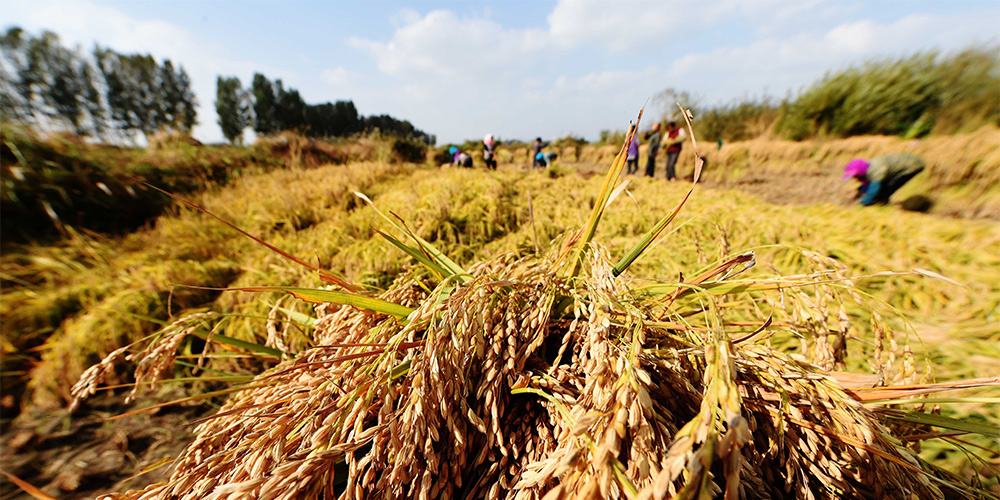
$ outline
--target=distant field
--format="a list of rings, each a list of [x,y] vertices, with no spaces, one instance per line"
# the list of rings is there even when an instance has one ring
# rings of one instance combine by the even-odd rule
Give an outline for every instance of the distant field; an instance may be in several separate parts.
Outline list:
[[[810,204],[819,201],[839,203],[854,186],[839,179],[845,164],[855,157],[869,158],[883,154],[904,152],[920,155],[929,166],[894,196],[896,202],[916,194],[929,195],[935,202],[932,213],[952,217],[987,218],[1000,221],[1000,128],[985,127],[973,133],[950,136],[933,136],[919,141],[887,136],[865,136],[825,141],[791,141],[763,138],[724,144],[720,150],[715,143],[702,143],[700,148],[708,163],[703,178],[707,186],[733,188],[755,193],[773,203]],[[604,170],[619,149],[613,146],[596,147],[587,145],[577,150],[571,147],[557,150],[564,165],[569,165],[588,176]],[[689,144],[684,147],[678,162],[678,175],[690,177],[693,163],[693,151]],[[517,149],[508,155],[517,163],[526,163],[527,153]],[[662,151],[658,159],[657,177],[665,177],[665,160]],[[646,148],[640,145],[640,172],[645,170]]]
[[[1000,130],[986,129],[973,135],[927,139],[919,143],[879,137],[813,143],[762,141],[729,144],[708,153],[707,179],[654,246],[628,273],[667,281],[690,276],[723,258],[753,249],[758,263],[746,278],[810,273],[818,268],[803,249],[834,260],[855,276],[923,268],[957,283],[919,276],[874,276],[857,281],[900,338],[900,356],[907,344],[917,359],[915,381],[996,375],[1000,353],[1000,240],[998,191]],[[322,285],[312,274],[202,214],[175,207],[151,225],[119,238],[75,233],[53,245],[7,246],[1,256],[4,386],[20,392],[27,380],[26,401],[43,408],[65,406],[70,398],[68,390],[84,369],[115,349],[155,332],[164,322],[198,310],[227,314],[218,333],[264,344],[266,318],[281,295],[210,291],[185,286]],[[196,203],[288,252],[378,290],[385,288],[414,262],[373,233],[385,225],[352,191],[363,192],[385,212],[397,214],[417,233],[463,265],[508,252],[543,251],[567,231],[582,226],[593,204],[614,148],[584,147],[580,152],[562,151],[559,169],[550,174],[526,171],[520,151],[504,151],[498,172],[355,160],[345,165],[282,169],[235,178],[227,186],[190,196]],[[928,159],[930,168],[896,196],[929,191],[939,203],[931,214],[909,213],[894,207],[861,208],[836,204],[844,193],[838,171],[849,158],[903,150],[914,151]],[[610,206],[596,237],[616,259],[683,197],[688,184],[636,177]],[[980,469],[959,452],[928,448],[924,454],[955,470]],[[964,405],[957,410],[974,419],[1000,424],[997,405]],[[869,309],[850,310],[858,337],[869,337]],[[680,172],[690,172],[691,148],[686,145]],[[285,302],[285,306],[311,315],[310,306]],[[801,348],[788,331],[790,352]],[[870,349],[859,342],[851,347],[859,353]],[[849,367],[858,372],[872,369],[859,363]]]

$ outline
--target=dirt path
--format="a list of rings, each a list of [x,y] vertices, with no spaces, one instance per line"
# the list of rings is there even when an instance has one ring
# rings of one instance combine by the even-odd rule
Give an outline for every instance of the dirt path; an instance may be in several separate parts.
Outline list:
[[[783,205],[811,205],[823,203],[838,204],[853,204],[856,183],[843,181],[840,176],[826,171],[808,170],[792,170],[776,171],[761,169],[757,171],[745,173],[736,178],[722,179],[712,175],[704,175],[700,184],[704,187],[712,189],[737,190],[753,194],[769,203]],[[560,165],[564,168],[573,169],[588,178],[597,175],[605,175],[607,166],[585,162],[565,162]],[[967,214],[939,210],[932,215],[950,218],[966,218]],[[678,173],[681,179],[690,182],[693,174],[689,168],[680,168]],[[657,179],[664,179],[663,165],[658,165]],[[902,209],[901,201],[897,195],[892,202]]]
[[[823,203],[842,203],[850,189],[840,178],[821,172],[803,172],[792,175],[772,173],[766,171],[743,176],[738,179],[725,182],[719,182],[710,180],[703,183],[707,187],[721,189],[734,189],[754,194],[770,203],[799,205]]]

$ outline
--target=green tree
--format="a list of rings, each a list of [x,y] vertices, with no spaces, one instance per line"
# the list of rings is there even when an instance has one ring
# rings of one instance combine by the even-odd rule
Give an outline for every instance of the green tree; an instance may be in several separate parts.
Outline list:
[[[28,36],[19,28],[9,28],[0,41],[0,46],[4,49],[0,63],[3,67],[2,84],[0,88],[4,103],[4,116],[43,128],[54,128],[71,130],[79,134],[89,133],[93,121],[87,118],[89,112],[88,99],[95,97],[87,92],[89,86],[93,86],[93,73],[88,62],[77,51],[62,46],[56,34],[46,31],[37,37]]]
[[[165,123],[172,128],[189,132],[196,122],[196,100],[187,74],[182,66],[175,70],[172,62],[166,59],[159,69],[161,86],[161,94],[166,112]]]
[[[82,101],[85,85],[83,81],[85,74],[83,68],[87,65],[82,61],[77,61],[74,53],[57,45],[48,47],[45,81],[43,88],[43,100],[51,109],[50,116],[68,125],[75,133],[83,134],[82,122],[84,106]]]
[[[88,134],[98,137],[103,138],[107,127],[107,123],[106,108],[102,94],[98,89],[98,73],[91,64],[86,64],[82,69],[82,93],[81,95],[86,116],[89,120]]]
[[[159,73],[156,61],[151,55],[132,54],[134,55],[125,56],[127,81],[129,85],[129,103],[132,113],[137,116],[138,128],[147,137],[159,131],[165,123],[165,118],[160,90]]]
[[[263,75],[259,73],[255,73],[252,80],[251,91],[253,103],[252,107],[253,115],[253,125],[255,132],[259,135],[266,135],[276,132],[278,129],[275,119],[275,111],[276,103],[274,89],[272,83]]]
[[[217,81],[217,89],[215,105],[219,124],[225,137],[233,144],[242,144],[243,130],[250,124],[249,111],[241,84],[237,77],[226,77],[218,76]]]
[[[306,104],[296,89],[285,90],[280,79],[274,82],[276,104],[275,111],[275,120],[278,130],[285,130],[302,129],[306,124]]]
[[[406,120],[399,120],[389,115],[374,115],[365,117],[361,120],[364,130],[369,131],[373,131],[377,130],[382,133],[404,138],[418,140],[427,144],[433,145],[436,141],[435,137],[415,128],[412,123]]]
[[[307,105],[305,112],[309,135],[327,137],[342,137],[358,131],[360,127],[359,116],[352,101],[338,101],[334,103],[325,103],[317,105]]]
[[[20,76],[24,70],[26,64],[24,50],[24,31],[18,27],[10,27],[0,39],[0,79],[0,112],[5,120],[10,120],[22,122],[27,118],[27,111],[24,90]]]
[[[110,117],[115,126],[124,136],[131,137],[137,131],[142,129],[142,120],[141,98],[137,95],[136,82],[129,59],[109,49],[103,49],[97,46],[94,51],[94,56],[106,84],[106,97]]]
[[[167,129],[189,131],[196,122],[195,99],[188,77],[182,66],[175,70],[173,64],[167,59],[161,67],[151,55],[136,54],[124,55],[98,47],[94,50],[94,57],[105,81],[108,113],[115,126],[126,136],[130,137],[139,132],[148,135]]]

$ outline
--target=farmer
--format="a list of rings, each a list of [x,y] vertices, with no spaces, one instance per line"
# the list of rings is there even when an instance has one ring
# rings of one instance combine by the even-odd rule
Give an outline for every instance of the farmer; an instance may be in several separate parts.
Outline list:
[[[676,177],[675,166],[682,148],[682,144],[685,138],[685,133],[683,128],[678,128],[676,122],[671,121],[668,125],[666,133],[666,140],[664,141],[667,146],[666,151],[667,160],[666,171],[666,177],[668,181],[673,181]],[[647,175],[652,177],[653,173],[647,167]]]
[[[494,139],[492,134],[487,134],[484,138],[483,142],[484,146],[483,156],[487,169],[496,170],[497,166],[497,162],[495,156],[495,148]]]
[[[880,156],[873,158],[870,162],[860,158],[856,158],[847,164],[844,171],[843,180],[853,178],[860,182],[857,194],[862,205],[884,204],[888,202],[891,195],[925,168],[924,160],[913,154],[901,153]]]
[[[627,175],[631,175],[637,172],[638,168],[639,142],[638,135],[637,133],[632,137],[632,141],[629,145],[627,152],[626,162],[627,168]],[[637,132],[635,129],[635,125],[630,125],[629,131],[626,137],[633,134],[633,132]]]
[[[532,168],[537,167],[544,168],[544,165],[540,165],[538,162],[539,155],[541,151],[547,144],[542,142],[542,140],[539,136],[534,142],[531,150]]]
[[[650,130],[645,133],[644,137],[648,142],[648,149],[646,169],[646,175],[652,178],[655,172],[655,161],[661,141],[660,123],[655,121]]]
[[[553,152],[538,152],[534,160],[536,165],[543,169],[550,166],[557,156],[557,154]]]
[[[459,166],[470,168],[472,167],[472,158],[467,154],[463,152],[455,146],[451,146],[449,149],[449,152],[452,156],[452,166],[458,167]]]

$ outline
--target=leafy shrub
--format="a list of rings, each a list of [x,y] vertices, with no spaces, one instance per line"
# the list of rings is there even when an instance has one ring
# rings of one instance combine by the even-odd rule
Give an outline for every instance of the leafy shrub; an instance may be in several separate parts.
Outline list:
[[[606,145],[622,146],[620,145],[624,143],[626,134],[625,131],[620,131],[603,130],[600,132],[599,141],[595,144],[601,146]]]
[[[392,141],[390,158],[392,162],[425,163],[427,156],[427,146],[425,143],[407,139],[400,139],[398,138]]]
[[[568,136],[560,138],[552,142],[550,146],[554,148],[558,151],[564,151],[570,148],[574,151],[576,161],[580,160],[582,150],[585,145],[589,144],[587,140],[582,137],[578,137],[569,135]]]
[[[974,128],[987,123],[996,123],[1000,115],[1000,95],[995,91],[1000,77],[1000,58],[997,47],[989,48],[971,48],[947,57],[941,57],[935,52],[921,53],[897,59],[878,59],[828,75],[802,92],[789,107],[778,128],[787,138],[800,139],[806,136],[823,135],[845,136],[868,134],[903,135],[909,137],[920,137],[932,131],[947,133]]]
[[[738,141],[751,139],[758,136],[771,129],[780,116],[780,108],[774,104],[770,97],[765,96],[760,98],[750,98],[711,108],[697,117],[696,126],[699,137],[712,141],[721,139],[725,141]]]
[[[778,102],[769,96],[751,97],[712,107],[692,107],[698,136],[707,140],[740,141],[775,132],[788,139],[797,140],[820,136],[842,137],[868,134],[891,135],[915,138],[933,133],[944,134],[973,131],[985,125],[1000,124],[1000,94],[997,89],[1000,78],[1000,46],[972,47],[950,55],[941,55],[936,52],[925,52],[899,58],[872,59],[860,65],[828,73],[796,96]],[[600,133],[599,145],[620,145],[624,140],[624,131],[605,130]],[[665,102],[693,100],[685,93],[668,89],[661,93]]]
[[[434,165],[438,166],[452,162],[452,155],[447,151],[451,145],[446,145],[435,149],[433,155],[433,159]]]

